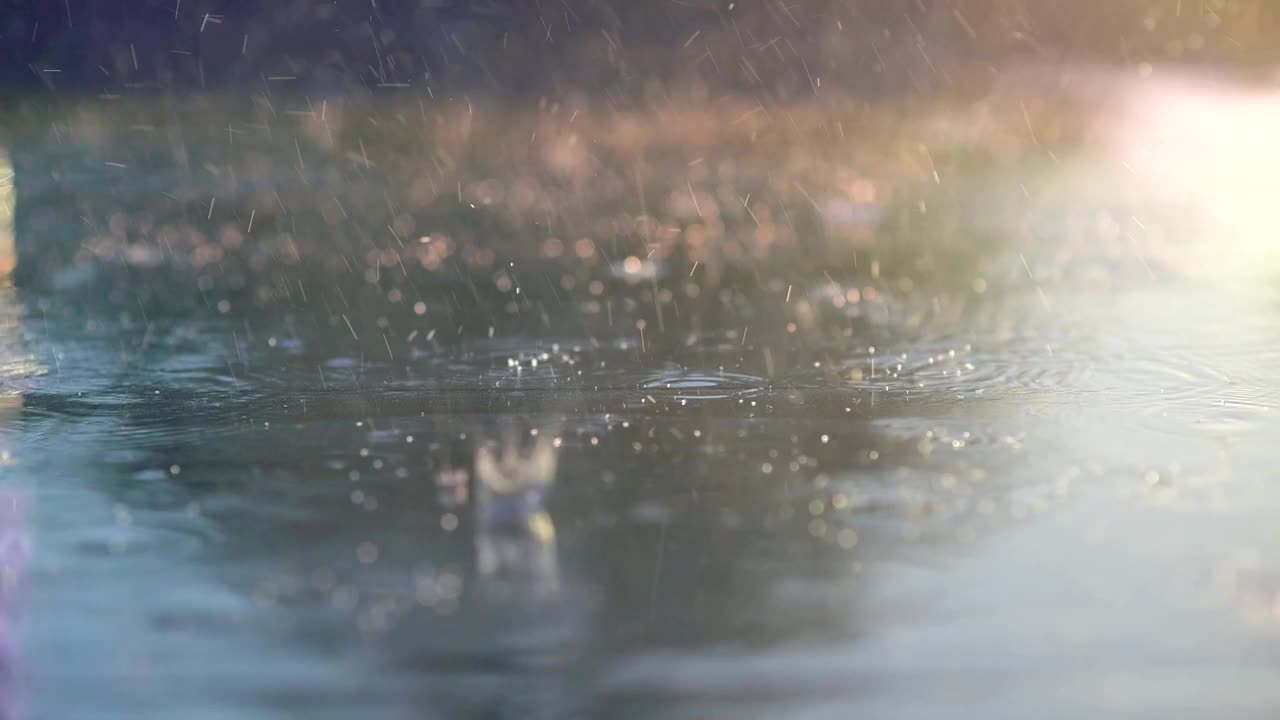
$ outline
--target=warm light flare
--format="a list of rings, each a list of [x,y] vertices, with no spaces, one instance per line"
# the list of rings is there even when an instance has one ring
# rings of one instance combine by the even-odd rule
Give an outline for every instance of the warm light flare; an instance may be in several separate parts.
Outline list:
[[[1280,93],[1201,78],[1176,77],[1168,80],[1146,79],[1123,91],[1119,120],[1106,134],[1109,154],[1123,165],[1119,175],[1134,179],[1142,193],[1191,211],[1213,237],[1194,238],[1196,246],[1204,250],[1205,269],[1232,272],[1258,268],[1258,263],[1274,256],[1280,239],[1280,214],[1276,210],[1275,180],[1280,161]]]

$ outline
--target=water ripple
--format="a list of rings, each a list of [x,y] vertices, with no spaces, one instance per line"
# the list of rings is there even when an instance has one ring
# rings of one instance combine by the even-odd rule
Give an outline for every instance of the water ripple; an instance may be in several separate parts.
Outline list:
[[[764,394],[769,386],[765,379],[745,374],[718,372],[711,373],[686,370],[678,370],[655,374],[640,383],[640,389],[650,395],[659,395],[676,400],[710,400],[752,397]]]

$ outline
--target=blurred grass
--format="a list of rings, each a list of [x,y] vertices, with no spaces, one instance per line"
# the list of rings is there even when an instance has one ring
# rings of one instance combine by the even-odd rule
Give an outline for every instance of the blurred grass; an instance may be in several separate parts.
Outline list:
[[[804,246],[831,261],[845,259],[851,246],[878,244],[876,234],[826,221],[828,202],[874,204],[888,209],[917,206],[920,198],[936,196],[942,178],[952,185],[1069,143],[1058,107],[1041,111],[1033,138],[1025,108],[1008,108],[989,101],[962,104],[945,101],[870,104],[853,100],[770,107],[751,101],[728,100],[700,105],[614,110],[604,106],[513,106],[465,101],[427,104],[413,96],[370,101],[201,97],[142,100],[117,99],[26,105],[3,118],[13,144],[40,149],[49,176],[31,179],[49,192],[74,191],[74,177],[102,181],[117,192],[134,194],[133,213],[166,215],[167,202],[217,198],[264,220],[278,219],[280,212],[327,214],[333,198],[343,199],[344,220],[382,236],[377,227],[399,223],[403,237],[427,234],[441,224],[455,231],[449,216],[475,206],[509,226],[520,237],[486,238],[497,251],[538,257],[548,236],[570,242],[586,236],[601,245],[625,236],[662,259],[681,254],[709,265],[737,257],[767,259],[776,248]],[[118,203],[107,203],[90,217],[103,225]]]
[[[186,304],[310,312],[342,331],[354,317],[383,331],[424,303],[441,325],[501,326],[504,318],[566,314],[602,326],[629,309],[654,323],[725,325],[726,306],[749,316],[799,289],[788,316],[820,330],[833,299],[840,316],[859,315],[858,300],[924,293],[926,299],[999,282],[985,262],[1015,239],[987,221],[975,200],[996,181],[1035,172],[1087,138],[1086,113],[1053,87],[968,98],[866,102],[853,97],[772,106],[747,99],[640,107],[458,101],[428,103],[413,94],[319,99],[280,95],[86,99],[15,104],[4,111],[2,122],[19,171],[18,241],[24,264],[46,277],[66,265],[93,268],[126,307],[162,295],[167,306]]]

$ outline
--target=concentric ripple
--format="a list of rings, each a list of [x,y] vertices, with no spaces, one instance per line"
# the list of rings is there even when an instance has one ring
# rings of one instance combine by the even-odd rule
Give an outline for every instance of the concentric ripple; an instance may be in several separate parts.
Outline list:
[[[765,379],[750,375],[733,373],[712,373],[687,370],[663,372],[652,376],[640,383],[640,389],[649,394],[660,394],[674,400],[710,400],[743,398],[761,395],[767,391],[768,383]]]

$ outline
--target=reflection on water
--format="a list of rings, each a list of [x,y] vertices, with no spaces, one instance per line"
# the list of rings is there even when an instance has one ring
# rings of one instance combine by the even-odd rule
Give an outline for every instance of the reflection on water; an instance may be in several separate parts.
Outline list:
[[[556,452],[562,440],[544,431],[536,439],[531,450],[522,453],[518,440],[511,438],[496,452],[485,444],[477,449],[474,465],[476,493],[475,522],[476,561],[477,571],[498,593],[540,596],[554,592],[560,581],[554,523],[546,509],[546,497],[556,473]],[[447,530],[452,521],[446,517],[442,521]]]
[[[607,242],[538,237],[542,264],[487,259],[480,274],[447,263],[485,248],[415,224],[500,222],[491,216],[395,213],[384,248],[367,248],[350,295],[345,256],[311,245],[316,265],[300,269],[274,255],[308,220],[305,210],[236,217],[187,237],[202,297],[142,282],[110,284],[148,268],[102,254],[109,289],[89,304],[59,288],[5,289],[0,297],[0,692],[38,717],[831,717],[1046,716],[1267,715],[1280,705],[1274,686],[1277,582],[1270,438],[1280,429],[1280,310],[1265,253],[1250,255],[1249,273],[1197,272],[1196,259],[1224,253],[1216,208],[1250,188],[1175,197],[1155,181],[1194,171],[1207,189],[1240,177],[1264,104],[1199,97],[1189,84],[1175,102],[1216,104],[1207,122],[1239,120],[1240,134],[1197,142],[1198,115],[1130,109],[1100,141],[1014,166],[965,166],[936,148],[943,172],[919,186],[844,176],[843,215],[813,231],[859,244],[858,264],[777,274],[744,255],[714,259],[696,242],[617,260]],[[235,185],[220,175],[217,203],[169,216],[121,182],[105,205],[139,212],[100,229],[98,248],[143,245],[236,202]],[[732,204],[704,194],[683,174],[665,209],[686,238],[734,237]],[[416,234],[432,287],[421,289],[390,243]],[[96,213],[89,182],[75,190],[28,187],[40,213],[73,197]],[[1240,239],[1265,226],[1269,215],[1248,202],[1228,214]],[[744,204],[763,228],[801,206],[764,198]],[[1168,135],[1169,152],[1130,164],[1126,147]],[[327,222],[361,232],[371,226],[326,205]],[[277,239],[257,246],[245,236],[251,218]],[[749,156],[720,180],[754,182]],[[872,242],[870,227],[909,235],[904,244]],[[236,273],[262,304],[231,291]],[[630,231],[671,234],[631,218]]]
[[[9,484],[0,489],[0,712],[7,718],[26,718],[21,678],[25,670],[21,662],[21,623],[26,599],[23,594],[31,552],[31,539],[27,521],[29,510],[28,492],[21,486]],[[16,436],[7,429],[22,409],[22,396],[15,392],[4,392],[0,397],[0,422],[7,428],[0,431],[0,473],[14,464]],[[33,368],[28,367],[11,373],[10,377],[29,374]]]
[[[7,152],[0,147],[0,277],[7,276],[14,268],[16,259],[13,229],[15,194],[13,190],[14,186],[14,171]]]
[[[31,539],[25,522],[28,511],[25,493],[10,489],[0,494],[0,705],[6,718],[25,717],[20,679],[24,670],[21,665],[20,628],[22,592],[31,553]]]

